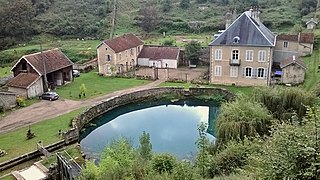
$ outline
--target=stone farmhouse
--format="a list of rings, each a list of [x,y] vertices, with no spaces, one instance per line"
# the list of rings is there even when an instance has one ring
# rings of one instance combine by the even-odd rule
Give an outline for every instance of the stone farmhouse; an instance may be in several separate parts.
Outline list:
[[[68,81],[72,81],[72,68],[73,62],[58,49],[57,48],[50,50],[36,53],[22,56],[12,68],[11,71],[13,70],[14,78],[10,80],[7,84],[9,91],[17,94],[17,95],[29,98],[41,95],[44,92],[48,90],[48,88],[53,88],[56,86],[60,86],[64,84]],[[46,87],[45,78],[45,74],[47,78],[48,87]]]
[[[163,68],[177,68],[179,63],[180,49],[175,47],[148,46],[144,46],[143,41],[133,34],[129,33],[115,38],[103,41],[97,48],[98,64],[100,74],[107,75],[121,74],[127,72],[131,70],[137,66],[141,66]]]
[[[304,80],[305,75],[306,67],[303,61],[297,57],[296,56],[292,56],[281,62],[280,66],[282,70],[281,82],[287,84],[299,84],[303,82]]]
[[[307,23],[306,21],[307,29],[311,30],[315,29],[316,25],[317,27],[318,22],[313,18],[311,18]]]
[[[131,33],[122,36],[107,40],[103,41],[97,48],[97,53],[99,73],[105,75],[120,74],[128,71],[137,65],[137,58],[142,49],[144,44],[143,41]]]
[[[296,57],[311,54],[313,49],[314,38],[312,33],[301,33],[297,35],[280,35],[278,36],[262,24],[259,17],[260,13],[258,9],[252,9],[243,13],[229,25],[227,20],[227,28],[216,38],[209,44],[210,50],[210,60],[209,79],[210,83],[235,85],[244,86],[265,86],[270,85],[276,72],[281,76],[283,73],[280,66],[281,62],[291,58]],[[287,77],[299,76],[302,74],[287,68],[286,73]],[[282,78],[283,83],[292,83],[303,82],[303,80],[294,80],[291,78]],[[305,71],[305,67],[301,69]],[[282,66],[283,68],[288,66]],[[293,73],[290,75],[287,73]]]

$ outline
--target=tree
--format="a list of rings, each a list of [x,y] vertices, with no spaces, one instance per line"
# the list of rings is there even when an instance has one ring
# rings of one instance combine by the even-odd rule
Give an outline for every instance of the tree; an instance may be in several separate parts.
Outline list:
[[[139,154],[140,152],[141,157],[145,160],[150,160],[152,156],[152,144],[150,142],[150,136],[148,132],[147,134],[144,130],[142,135],[141,135],[139,139],[140,143]]]
[[[195,41],[191,41],[191,42],[187,44],[185,51],[185,55],[188,61],[190,61],[190,64],[196,65],[198,62],[200,57],[201,51],[201,47],[200,43],[199,43]]]
[[[161,19],[158,5],[157,4],[153,2],[149,2],[139,10],[138,17],[138,23],[142,29],[144,31],[148,33],[152,31],[158,27],[161,21]]]
[[[190,4],[190,0],[181,0],[180,3],[180,8],[185,9],[189,8]]]
[[[288,124],[284,123],[276,125],[272,132],[272,136],[265,141],[260,147],[259,151],[256,151],[250,158],[249,165],[244,173],[253,174],[257,177],[253,178],[254,179],[258,178],[267,179],[306,179],[310,180],[315,179],[319,179],[320,175],[320,153],[319,145],[320,141],[319,132],[319,107],[315,108],[311,108],[302,124],[296,122]]]
[[[172,7],[172,3],[171,0],[163,0],[162,5],[162,11],[165,12],[169,12],[170,11]]]
[[[268,109],[258,102],[251,100],[247,97],[240,96],[234,101],[225,103],[221,107],[220,112],[216,120],[216,133],[218,146],[220,146],[231,140],[242,141],[246,137],[254,137],[258,136],[262,137],[265,135],[267,135],[270,129],[272,117],[269,113]]]

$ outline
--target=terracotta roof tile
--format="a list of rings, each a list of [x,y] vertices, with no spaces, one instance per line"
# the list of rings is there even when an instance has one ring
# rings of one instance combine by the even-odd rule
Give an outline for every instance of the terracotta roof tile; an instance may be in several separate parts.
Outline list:
[[[277,40],[293,41],[298,41],[298,35],[286,35],[282,34],[284,35],[279,35],[277,36]]]
[[[115,39],[105,40],[104,43],[106,44],[117,53],[129,49],[139,46],[144,44],[143,41],[133,34],[131,33],[127,34],[125,34],[125,35],[114,38]]]
[[[300,66],[305,69],[306,69],[306,66],[303,61],[298,58],[299,57],[294,56],[290,56],[290,57],[280,63],[280,67],[283,68],[292,64],[296,64]]]
[[[302,43],[312,43],[310,44],[314,43],[314,34],[312,33],[300,33],[300,38],[299,42]]]
[[[138,57],[139,58],[150,58],[151,60],[166,59],[178,59],[180,51],[180,49],[175,47],[164,47],[158,46],[160,47],[154,46],[144,46],[144,47],[140,53]]]
[[[21,73],[19,74],[15,77],[10,80],[7,84],[7,86],[22,88],[26,88],[32,84],[34,82],[40,77],[38,74],[32,73]]]
[[[45,62],[46,66],[46,72],[49,73],[53,72],[60,69],[73,65],[73,62],[67,57],[57,48],[55,49],[49,50],[47,51],[43,51],[43,58]],[[22,58],[26,59],[42,76],[44,73],[44,65],[43,65],[41,52],[23,56]]]

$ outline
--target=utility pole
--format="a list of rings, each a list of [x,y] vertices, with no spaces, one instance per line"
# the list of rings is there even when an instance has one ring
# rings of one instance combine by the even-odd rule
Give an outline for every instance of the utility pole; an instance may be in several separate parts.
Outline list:
[[[44,79],[44,91],[46,92],[48,89],[47,72],[46,74],[46,63],[44,59],[42,46],[40,42],[41,59],[43,65],[44,75],[43,73]]]
[[[117,4],[117,0],[114,0],[113,7],[112,23],[111,26],[110,39],[112,39],[114,35],[115,27],[116,16]]]

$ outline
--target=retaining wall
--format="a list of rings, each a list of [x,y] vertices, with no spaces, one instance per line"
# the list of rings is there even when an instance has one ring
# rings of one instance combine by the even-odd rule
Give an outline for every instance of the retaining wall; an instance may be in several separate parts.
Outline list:
[[[186,89],[182,87],[160,87],[158,88],[153,88],[145,90],[138,91],[113,97],[105,100],[98,104],[92,106],[86,110],[80,115],[73,120],[73,126],[80,131],[84,128],[86,124],[88,124],[95,118],[115,108],[129,103],[133,103],[151,98],[161,98],[162,96],[167,94],[181,96],[209,95],[217,95],[225,97],[228,101],[234,97],[234,94],[230,92],[225,89],[217,88],[194,88]]]

